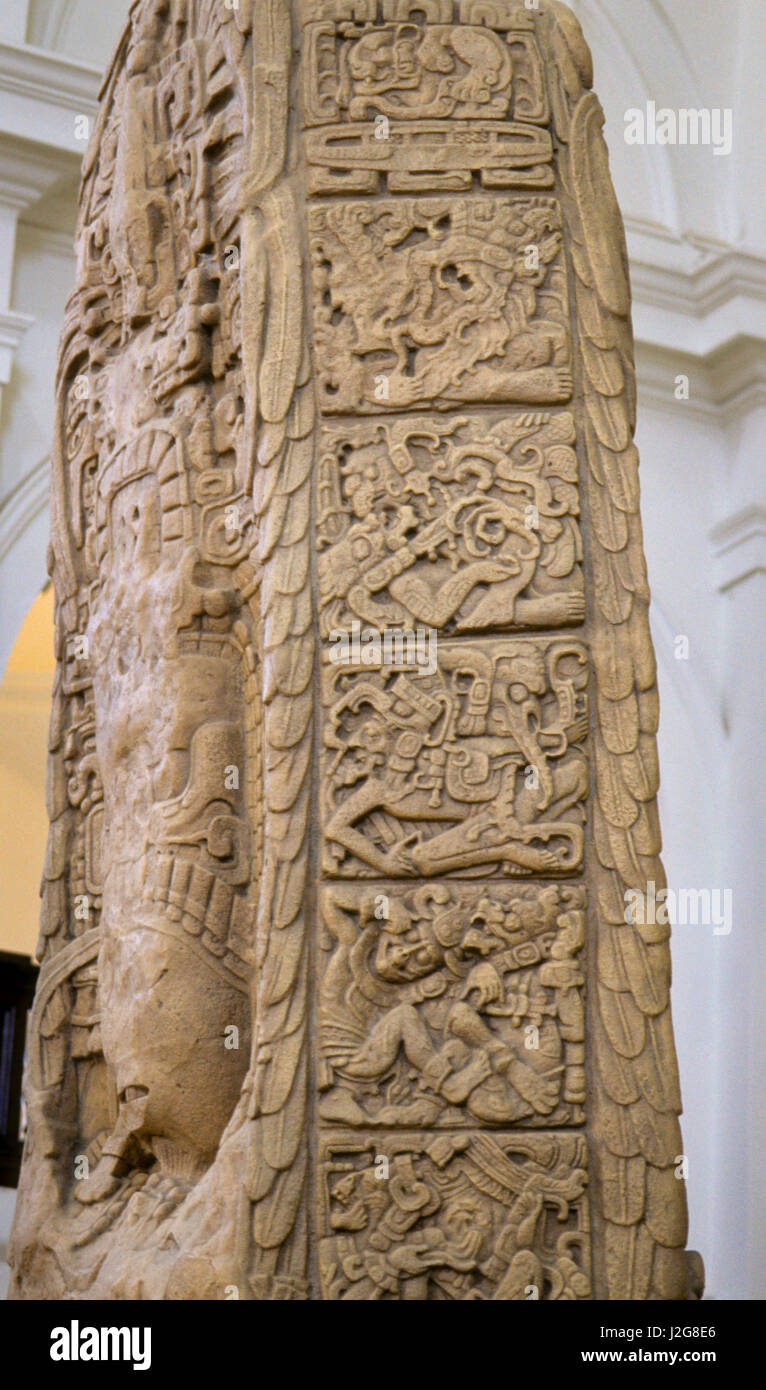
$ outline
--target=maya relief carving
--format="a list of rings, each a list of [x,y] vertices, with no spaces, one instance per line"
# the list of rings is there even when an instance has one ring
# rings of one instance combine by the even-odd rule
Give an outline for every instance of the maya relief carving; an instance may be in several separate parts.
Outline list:
[[[468,1136],[399,1137],[363,1142],[331,1136],[325,1141],[322,1181],[323,1227],[328,1233],[319,1242],[320,1274],[324,1296],[335,1299],[501,1301],[527,1298],[534,1288],[544,1300],[588,1298],[590,1292],[588,1215],[584,1195],[587,1179],[584,1140],[567,1136],[474,1135]],[[389,1172],[385,1181],[375,1174]]]
[[[389,884],[379,893],[338,884],[322,892],[323,971],[320,989],[320,1114],[324,1120],[361,1126],[397,1127],[575,1123],[583,1120],[585,1095],[582,951],[586,925],[584,888],[549,884],[534,891],[496,885],[483,889],[433,883],[402,893],[399,885]]]
[[[322,409],[335,413],[395,410],[431,403],[446,409],[458,403],[503,401],[539,405],[569,400],[573,391],[565,272],[561,253],[560,214],[553,199],[486,198],[476,199],[425,199],[369,204],[362,201],[314,207],[309,211],[315,298],[314,322]]]
[[[670,1020],[667,931],[625,922],[623,892],[661,874],[656,806],[656,689],[638,505],[634,377],[625,253],[583,38],[566,8],[545,0],[536,14],[514,0],[248,0],[230,8],[204,0],[140,0],[112,69],[84,172],[77,286],[67,312],[60,353],[52,544],[59,662],[51,728],[50,831],[27,1093],[30,1127],[13,1247],[14,1291],[20,1297],[220,1298],[472,1300],[683,1297],[700,1285],[685,1256],[685,1200],[674,1172],[680,1103]],[[434,636],[428,664],[366,639],[416,627]],[[335,660],[332,636],[359,634],[356,660]]]
[[[433,675],[393,671],[345,673],[341,668],[325,677],[327,715],[324,737],[322,798],[326,872],[365,877],[375,873],[408,877],[446,873],[568,873],[581,867],[583,848],[583,802],[587,794],[587,655],[578,643],[497,642],[481,644],[439,644],[439,668]]]
[[[322,636],[350,625],[354,619],[376,627],[426,625],[446,634],[474,632],[489,628],[551,628],[582,622],[585,611],[574,422],[570,413],[507,415],[494,419],[458,415],[447,421],[437,416],[324,428],[319,439],[317,540]]]

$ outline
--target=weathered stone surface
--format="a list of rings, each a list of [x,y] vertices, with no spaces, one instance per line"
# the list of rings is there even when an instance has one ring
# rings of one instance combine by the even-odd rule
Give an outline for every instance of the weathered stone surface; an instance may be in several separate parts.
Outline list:
[[[699,1292],[687,1258],[677,1074],[670,1019],[668,930],[626,918],[625,891],[663,882],[657,814],[657,701],[633,439],[635,392],[626,255],[584,40],[568,9],[552,0],[381,0],[138,0],[111,71],[83,172],[77,279],[60,345],[51,560],[57,599],[57,672],[50,740],[50,840],[44,878],[39,980],[26,1083],[29,1129],[11,1256],[16,1298],[673,1299]]]

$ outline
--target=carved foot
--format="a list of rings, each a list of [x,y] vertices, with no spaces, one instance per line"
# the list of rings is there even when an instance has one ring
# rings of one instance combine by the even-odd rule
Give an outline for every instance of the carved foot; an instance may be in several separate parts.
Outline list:
[[[139,1147],[136,1135],[142,1126],[148,1102],[148,1088],[139,1085],[126,1088],[120,1095],[120,1105],[116,1127],[105,1141],[101,1156],[92,1174],[78,1184],[76,1192],[77,1200],[86,1205],[93,1204],[111,1196],[119,1187],[122,1180],[135,1165],[131,1160],[138,1157]]]
[[[120,1186],[121,1177],[116,1170],[124,1166],[120,1159],[111,1154],[104,1154],[89,1177],[81,1181],[76,1188],[75,1195],[78,1201],[86,1205],[95,1204],[113,1195]]]
[[[332,1122],[360,1125],[368,1123],[370,1119],[351,1096],[340,1088],[336,1088],[334,1091],[322,1098],[319,1107],[320,1113],[323,1119]]]
[[[442,1101],[424,1096],[407,1104],[383,1106],[376,1116],[377,1122],[382,1125],[395,1125],[428,1126],[434,1122],[444,1108]]]

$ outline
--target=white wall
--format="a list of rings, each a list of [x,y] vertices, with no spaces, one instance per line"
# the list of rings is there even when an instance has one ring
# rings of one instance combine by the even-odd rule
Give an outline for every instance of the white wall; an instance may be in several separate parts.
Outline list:
[[[759,937],[765,884],[759,841],[764,809],[765,702],[759,686],[766,627],[766,429],[763,416],[766,352],[766,225],[760,144],[761,62],[766,42],[766,5],[699,0],[580,0],[574,4],[592,47],[615,183],[628,226],[639,375],[639,442],[642,458],[642,504],[662,707],[660,732],[661,810],[669,884],[677,888],[731,888],[735,922],[730,936],[714,935],[710,927],[678,926],[673,941],[675,1027],[685,1108],[684,1145],[689,1161],[690,1241],[706,1258],[709,1293],[715,1297],[766,1297],[766,1229],[764,1225],[766,1094],[764,1015],[766,980]],[[732,108],[734,140],[730,157],[716,156],[711,148],[631,146],[624,139],[626,109],[645,108],[650,99],[659,107]],[[691,400],[675,399],[676,378],[689,376]],[[675,639],[689,638],[689,660],[676,660]]]

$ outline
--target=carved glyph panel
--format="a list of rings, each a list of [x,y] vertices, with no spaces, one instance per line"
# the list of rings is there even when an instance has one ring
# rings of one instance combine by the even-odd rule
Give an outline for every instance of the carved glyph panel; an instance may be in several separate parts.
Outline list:
[[[442,120],[501,119],[546,123],[548,111],[539,52],[530,33],[502,36],[485,27],[400,22],[374,26],[326,22],[310,24],[304,32],[306,48],[304,115],[309,124],[343,120],[362,121],[381,115],[394,119]]]
[[[332,875],[412,877],[448,874],[483,876],[496,872],[511,875],[571,873],[581,868],[588,780],[586,755],[588,658],[582,645],[569,640],[505,640],[489,642],[440,642],[436,671],[329,667],[324,672],[325,720],[322,755],[322,799],[325,872]]]
[[[475,175],[485,189],[516,188],[546,189],[553,185],[551,137],[545,128],[508,123],[474,121],[450,127],[443,122],[399,122],[389,126],[383,139],[375,133],[382,128],[369,123],[334,124],[307,130],[305,139],[309,194],[321,196],[342,193],[374,194],[382,190],[391,193],[471,191]]]
[[[354,1126],[417,1127],[568,1125],[585,1120],[583,972],[579,957],[585,940],[585,890],[581,885],[446,885],[438,882],[407,889],[394,883],[373,888],[338,884],[323,889],[321,900],[319,1046],[320,1117],[326,1123]]]
[[[582,622],[585,612],[574,421],[569,413],[442,418],[437,416],[323,426],[318,465],[318,567],[322,637],[357,620],[377,627],[425,625],[446,633],[470,633],[490,628],[552,628]]]
[[[450,1134],[355,1137],[330,1136],[322,1141],[319,1260],[322,1297],[334,1300],[475,1300],[578,1299],[590,1297],[586,1148],[584,1139],[573,1135]]]
[[[303,113],[309,194],[433,191],[470,191],[476,178],[484,188],[526,187],[539,190],[553,186],[553,146],[546,125],[549,113],[541,56],[528,14],[519,6],[512,14],[506,6],[480,3],[461,8],[461,25],[453,24],[453,6],[384,6],[385,24],[368,24],[376,15],[363,4],[340,6],[304,4]]]
[[[314,295],[314,319],[320,404],[326,413],[381,412],[431,404],[446,410],[457,404],[505,402],[540,406],[570,400],[572,387],[568,300],[558,203],[546,197],[497,197],[451,199],[433,198],[319,204],[309,209]]]

